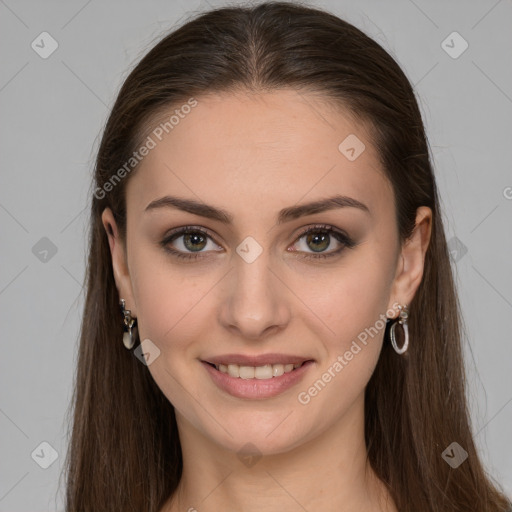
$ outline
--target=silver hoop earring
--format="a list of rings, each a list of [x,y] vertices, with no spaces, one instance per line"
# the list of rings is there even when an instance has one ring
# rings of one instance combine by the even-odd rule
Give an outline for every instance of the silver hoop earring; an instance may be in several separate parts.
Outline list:
[[[122,313],[124,317],[123,322],[124,326],[123,341],[124,346],[129,350],[132,349],[135,344],[137,335],[137,319],[131,316],[131,311],[125,309],[125,300],[121,298],[119,303],[121,308]]]
[[[409,311],[407,305],[402,306],[398,305],[399,310],[399,314],[396,320],[392,325],[390,329],[390,335],[391,343],[396,353],[401,354],[405,353],[407,351],[409,343],[408,321]],[[396,340],[395,329],[397,324],[401,324],[404,334],[404,342],[401,348],[398,347]]]

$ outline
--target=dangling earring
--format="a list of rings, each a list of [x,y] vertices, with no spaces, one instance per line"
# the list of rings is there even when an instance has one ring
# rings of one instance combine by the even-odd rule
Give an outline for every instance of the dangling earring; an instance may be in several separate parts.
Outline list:
[[[135,344],[137,335],[137,319],[131,316],[131,311],[125,309],[125,300],[121,298],[119,302],[124,319],[124,323],[123,344],[128,350],[132,349]]]
[[[396,353],[401,354],[405,353],[408,348],[409,340],[408,324],[407,324],[409,313],[407,305],[398,305],[399,310],[399,314],[397,318],[390,328],[390,335],[391,343]],[[401,348],[399,348],[396,342],[395,329],[397,324],[399,324],[402,326],[404,334],[404,342]]]

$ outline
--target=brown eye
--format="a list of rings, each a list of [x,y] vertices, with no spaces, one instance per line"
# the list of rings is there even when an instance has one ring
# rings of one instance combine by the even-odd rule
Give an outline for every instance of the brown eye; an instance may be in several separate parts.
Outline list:
[[[323,231],[323,232],[310,233],[306,235],[306,243],[313,251],[317,252],[321,252],[329,247],[331,241],[330,236],[327,232]]]
[[[301,233],[296,242],[300,245],[295,251],[306,253],[304,257],[317,258],[324,258],[339,255],[344,249],[353,247],[355,244],[347,235],[337,230],[330,226],[323,225],[319,226],[314,226],[307,229]],[[330,247],[331,251],[327,251]],[[303,239],[304,241],[300,243]],[[333,245],[334,249],[332,250]]]
[[[199,251],[203,249],[206,245],[207,237],[202,234],[198,232],[192,233],[187,233],[183,235],[183,244],[187,250],[194,251]]]
[[[217,252],[219,247],[213,240],[212,236],[203,229],[189,226],[184,228],[178,229],[171,233],[160,243],[166,252],[179,258],[192,259],[204,256],[208,253],[213,251]]]

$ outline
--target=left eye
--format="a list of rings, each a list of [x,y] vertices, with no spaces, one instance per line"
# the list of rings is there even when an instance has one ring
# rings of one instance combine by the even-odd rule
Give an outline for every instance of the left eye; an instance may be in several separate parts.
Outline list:
[[[304,239],[302,246],[303,247],[297,250],[308,253],[305,257],[315,258],[322,257],[324,258],[339,254],[346,247],[350,248],[354,246],[354,243],[348,236],[341,232],[336,230],[329,226],[322,225],[309,228],[302,233],[297,240],[297,243]],[[331,244],[334,238],[340,247],[337,250],[325,251]],[[310,253],[303,248],[312,249],[313,253]]]

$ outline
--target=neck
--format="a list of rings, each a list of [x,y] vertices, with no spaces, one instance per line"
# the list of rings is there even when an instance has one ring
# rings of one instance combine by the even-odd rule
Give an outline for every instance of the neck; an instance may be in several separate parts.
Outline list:
[[[279,512],[303,510],[338,510],[342,512],[397,512],[383,484],[377,477],[367,462],[364,435],[363,397],[362,397],[337,424],[308,441],[282,453],[262,456],[244,457],[217,444],[205,437],[181,416],[177,417],[183,456],[183,474],[178,488],[162,512],[189,511],[211,512],[221,510],[233,510]]]

